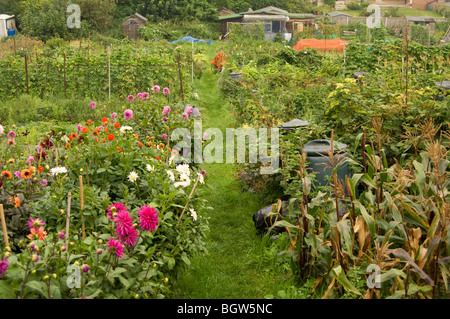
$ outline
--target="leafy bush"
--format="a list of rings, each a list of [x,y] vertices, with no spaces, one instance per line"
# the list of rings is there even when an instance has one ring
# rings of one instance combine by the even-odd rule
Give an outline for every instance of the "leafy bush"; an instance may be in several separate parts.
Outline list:
[[[361,9],[361,5],[358,3],[354,1],[350,1],[346,3],[346,6],[348,10],[355,10],[353,11],[359,10]]]
[[[183,110],[185,105],[169,104],[170,90],[154,86],[152,92],[140,92],[135,96],[129,95],[127,104],[112,111],[96,107],[95,101],[83,107],[96,116],[76,125],[65,127],[54,127],[35,145],[12,133],[0,136],[0,162],[2,166],[0,202],[5,206],[10,247],[2,252],[2,276],[0,296],[18,298],[162,298],[170,294],[169,279],[175,272],[190,264],[190,255],[204,250],[204,237],[208,227],[207,219],[201,217],[207,208],[207,202],[200,197],[205,174],[195,165],[189,165],[175,136],[171,140],[169,136],[176,128],[184,128],[190,132],[193,128],[192,109]],[[13,125],[1,128],[12,132]],[[72,278],[77,285],[71,286]],[[26,161],[30,168],[24,168]]]

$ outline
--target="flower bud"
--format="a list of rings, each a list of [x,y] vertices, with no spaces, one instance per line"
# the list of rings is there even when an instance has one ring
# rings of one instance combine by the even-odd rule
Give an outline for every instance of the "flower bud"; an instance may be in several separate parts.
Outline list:
[[[83,264],[81,268],[82,268],[83,273],[87,273],[89,271],[90,267],[89,265],[85,264]]]
[[[103,240],[102,239],[98,239],[98,243],[101,244],[103,243]]]
[[[36,272],[36,270],[34,268],[31,272],[32,275],[33,273],[33,276]]]
[[[47,275],[42,278],[45,280],[49,280],[50,277]]]
[[[57,279],[57,274],[55,273],[53,273],[52,276],[54,279]]]
[[[166,276],[166,278],[164,278],[164,282],[166,285],[169,281],[169,280]]]
[[[37,254],[33,254],[31,258],[32,261],[35,262],[39,261],[39,256]]]

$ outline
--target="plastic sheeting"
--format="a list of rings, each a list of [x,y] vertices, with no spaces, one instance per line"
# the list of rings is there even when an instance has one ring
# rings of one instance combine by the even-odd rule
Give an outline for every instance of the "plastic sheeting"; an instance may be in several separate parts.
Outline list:
[[[345,40],[341,40],[340,38],[334,39],[318,39],[312,38],[310,39],[301,39],[295,44],[293,48],[298,51],[299,51],[306,48],[314,48],[318,50],[329,51],[338,51],[343,52],[345,44],[349,43]]]
[[[174,43],[182,41],[187,42],[192,42],[196,43],[201,42],[205,42],[209,44],[215,43],[213,41],[198,39],[194,38],[190,36],[185,36],[185,37],[172,41],[168,42],[170,43]]]

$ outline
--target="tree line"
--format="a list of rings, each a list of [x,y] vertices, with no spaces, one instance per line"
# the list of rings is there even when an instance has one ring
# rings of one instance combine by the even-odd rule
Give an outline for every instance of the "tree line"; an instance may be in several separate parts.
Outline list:
[[[88,31],[107,32],[120,29],[121,22],[128,17],[136,12],[144,16],[151,22],[160,22],[169,20],[176,21],[191,21],[212,22],[217,21],[219,8],[226,8],[236,12],[242,12],[251,9],[255,10],[268,6],[275,6],[293,12],[311,12],[312,6],[309,0],[284,0],[280,1],[272,0],[1,0],[0,5],[0,13],[5,14],[15,15],[17,28],[25,35],[38,38],[45,41],[53,37],[66,38],[72,37],[76,34],[80,36]],[[81,30],[74,32],[67,27],[66,22],[69,14],[66,9],[71,4],[79,4],[81,11]]]

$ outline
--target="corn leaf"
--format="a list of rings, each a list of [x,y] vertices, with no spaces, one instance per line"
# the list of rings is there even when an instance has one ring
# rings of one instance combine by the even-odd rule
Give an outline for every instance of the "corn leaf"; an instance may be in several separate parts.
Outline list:
[[[372,238],[374,238],[376,229],[375,224],[374,218],[368,214],[367,210],[365,208],[360,201],[356,201],[355,204],[356,207],[358,207],[365,221],[368,226],[369,230],[371,234]]]
[[[362,296],[362,294],[348,279],[343,271],[341,266],[336,266],[338,267],[333,268],[332,273],[336,280],[343,286],[345,290],[352,292],[360,296]]]

